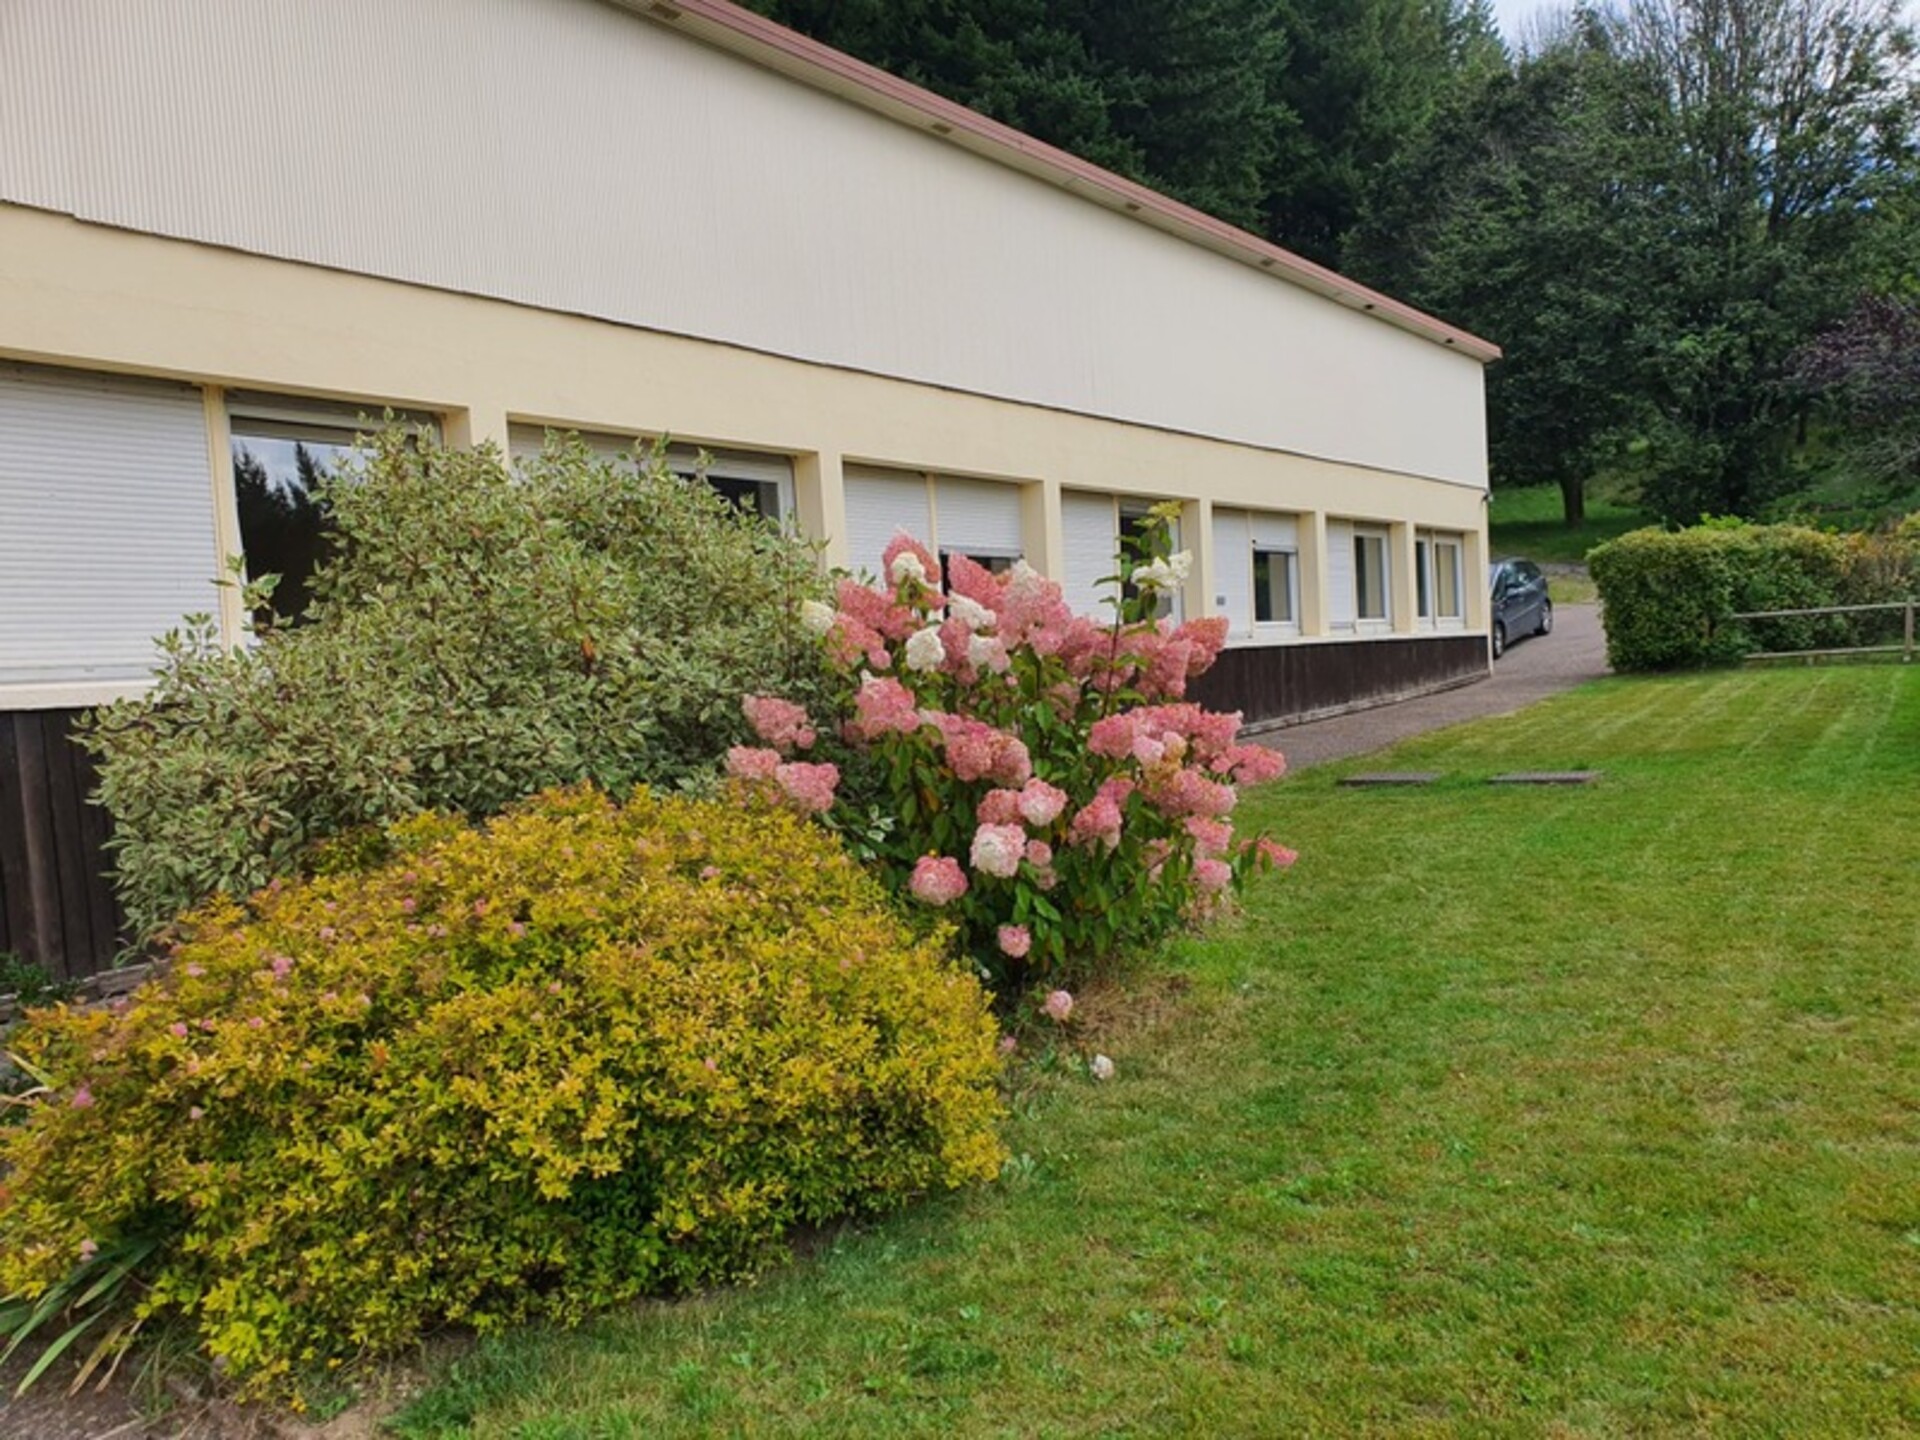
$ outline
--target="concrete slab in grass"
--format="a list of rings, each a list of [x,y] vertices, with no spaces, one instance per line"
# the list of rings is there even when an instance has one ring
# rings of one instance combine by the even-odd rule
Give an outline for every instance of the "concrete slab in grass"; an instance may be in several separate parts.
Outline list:
[[[1594,783],[1601,778],[1602,772],[1595,770],[1574,771],[1537,771],[1515,772],[1489,777],[1488,784],[1523,785],[1585,785]]]
[[[1364,772],[1342,778],[1337,784],[1343,786],[1361,788],[1420,786],[1431,784],[1442,777],[1442,772]]]

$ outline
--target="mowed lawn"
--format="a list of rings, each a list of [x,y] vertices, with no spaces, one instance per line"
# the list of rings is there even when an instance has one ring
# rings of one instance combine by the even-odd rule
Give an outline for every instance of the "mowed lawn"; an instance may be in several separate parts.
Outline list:
[[[1336,789],[1341,767],[1270,786],[1242,808],[1304,853],[1294,872],[1257,883],[1242,921],[1178,948],[1166,962],[1185,989],[1138,977],[1095,1008],[1119,1078],[1101,1087],[1040,1060],[1026,1070],[1008,1140],[1018,1157],[1002,1184],[838,1234],[757,1285],[623,1314],[575,1332],[520,1332],[482,1344],[398,1419],[403,1434],[563,1437],[710,1435],[1885,1435],[1920,1431],[1920,669],[1850,668],[1604,682],[1509,718],[1454,730],[1362,763],[1447,772],[1426,791]],[[1517,767],[1604,769],[1593,789],[1492,789],[1485,776]]]

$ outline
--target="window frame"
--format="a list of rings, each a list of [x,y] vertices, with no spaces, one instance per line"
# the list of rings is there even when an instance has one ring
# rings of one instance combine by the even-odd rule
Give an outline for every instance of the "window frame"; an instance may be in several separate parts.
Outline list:
[[[1356,633],[1383,633],[1392,629],[1393,593],[1391,566],[1391,533],[1389,528],[1355,522],[1352,529],[1353,557],[1353,626]],[[1377,615],[1366,613],[1364,580],[1367,570],[1362,559],[1363,547],[1377,547],[1379,610]]]
[[[1298,546],[1285,546],[1269,543],[1251,542],[1250,547],[1250,568],[1251,627],[1254,634],[1283,635],[1296,635],[1300,633],[1300,568]],[[1286,613],[1285,618],[1262,620],[1260,616],[1262,589],[1260,582],[1260,559],[1279,557],[1285,561],[1284,596]]]
[[[1457,532],[1421,530],[1416,532],[1416,628],[1426,631],[1464,630],[1467,598],[1465,591],[1465,536]],[[1441,552],[1452,550],[1451,614],[1443,612]]]
[[[353,450],[361,438],[375,434],[389,423],[441,434],[440,415],[374,400],[334,400],[233,387],[219,393],[227,445],[226,498],[231,504],[242,577],[250,584],[257,577],[247,560],[247,534],[241,504],[238,456],[250,440],[323,446],[333,451]],[[307,605],[290,613],[281,609],[289,599],[286,589],[276,589],[275,614],[289,623],[299,623]],[[244,616],[246,636],[251,637],[264,613]],[[299,590],[306,591],[309,577],[288,577]],[[324,528],[316,565],[325,559]],[[281,573],[262,568],[260,574]]]

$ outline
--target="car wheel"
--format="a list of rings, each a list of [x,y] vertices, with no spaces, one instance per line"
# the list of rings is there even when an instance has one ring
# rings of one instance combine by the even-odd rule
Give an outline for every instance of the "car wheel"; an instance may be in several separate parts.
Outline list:
[[[1506,629],[1504,623],[1496,621],[1492,630],[1492,656],[1496,661],[1503,656],[1506,646]]]
[[[1551,602],[1543,602],[1537,634],[1544,635],[1550,634],[1553,626],[1553,608]]]

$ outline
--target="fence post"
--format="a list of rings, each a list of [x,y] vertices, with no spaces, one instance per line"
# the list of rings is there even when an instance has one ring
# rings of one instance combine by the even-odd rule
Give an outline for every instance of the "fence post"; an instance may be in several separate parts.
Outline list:
[[[1915,653],[1915,621],[1916,603],[1911,599],[1907,602],[1904,612],[1904,644],[1903,663],[1912,663]]]

